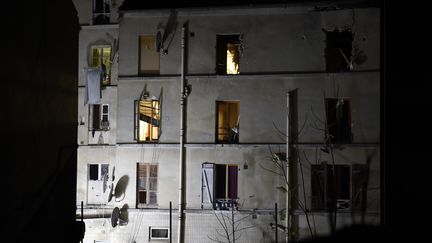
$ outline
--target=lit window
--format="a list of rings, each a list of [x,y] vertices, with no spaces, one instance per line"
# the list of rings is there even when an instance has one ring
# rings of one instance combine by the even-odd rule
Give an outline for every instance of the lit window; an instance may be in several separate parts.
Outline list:
[[[239,112],[239,101],[217,101],[217,113],[216,136],[216,143],[239,143],[239,121],[240,117]]]
[[[239,35],[217,35],[217,40],[216,65],[217,63],[216,72],[218,74],[239,74],[239,50],[240,44]]]
[[[91,47],[91,53],[90,66],[93,67],[100,67],[101,69],[101,79],[102,85],[109,85],[111,80],[111,63],[110,59],[111,55],[111,47],[109,46],[95,46]]]
[[[135,101],[135,139],[139,142],[150,142],[159,140],[160,130],[160,101],[156,99],[147,99],[143,100],[139,100]]]
[[[142,206],[155,205],[157,204],[157,194],[158,166],[157,164],[141,163],[137,163],[137,201],[138,207]]]

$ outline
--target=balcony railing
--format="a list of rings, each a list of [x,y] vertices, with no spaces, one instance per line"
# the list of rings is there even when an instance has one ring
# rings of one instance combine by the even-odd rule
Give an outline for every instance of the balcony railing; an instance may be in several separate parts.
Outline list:
[[[234,210],[238,210],[238,199],[222,198],[217,198],[215,201],[215,208],[218,210],[232,210],[234,207]]]

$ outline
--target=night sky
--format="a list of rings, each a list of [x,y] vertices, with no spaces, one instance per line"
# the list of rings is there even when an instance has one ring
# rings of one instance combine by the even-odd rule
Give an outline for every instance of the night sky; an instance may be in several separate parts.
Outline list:
[[[44,163],[40,156],[44,154],[44,149],[27,136],[17,136],[25,125],[25,121],[40,119],[33,111],[25,115],[16,111],[26,109],[24,100],[33,97],[32,93],[25,94],[21,91],[30,87],[33,77],[32,71],[40,57],[34,44],[34,36],[37,31],[46,31],[46,22],[37,20],[49,15],[43,12],[45,4],[56,4],[63,13],[45,21],[55,21],[66,29],[61,32],[70,34],[69,38],[62,38],[62,42],[55,41],[56,35],[48,32],[41,45],[59,45],[53,49],[70,48],[77,51],[77,27],[78,21],[71,1],[39,0],[41,1],[16,1],[3,7],[2,20],[4,31],[2,38],[7,43],[2,46],[2,82],[3,86],[1,123],[2,145],[4,175],[3,207],[5,228],[1,242],[73,242],[74,230],[70,215],[75,215],[75,178],[76,168],[70,164],[66,168],[70,173],[58,175],[54,173],[56,180],[48,182],[43,188],[50,188],[49,193],[28,195],[24,189],[26,184],[41,183],[36,176],[23,177],[32,173],[26,170],[37,164],[39,173],[43,175],[46,171],[56,171],[53,163]],[[382,154],[387,162],[384,167],[386,187],[385,218],[393,236],[403,241],[415,242],[429,231],[428,226],[432,224],[426,221],[432,216],[430,189],[432,174],[430,147],[431,134],[429,113],[432,111],[430,62],[431,52],[430,17],[429,8],[415,2],[388,1],[385,6],[385,14],[382,19],[382,81]],[[137,8],[144,3],[151,8],[167,7],[212,6],[224,4],[257,4],[273,2],[283,3],[288,1],[243,0],[231,1],[226,0],[212,1],[178,1],[173,5],[160,1],[154,1],[149,5],[144,1],[136,1],[127,0],[130,8]],[[19,214],[23,207],[35,207],[34,214],[30,215]],[[77,70],[78,51],[75,56],[71,56],[71,68]],[[38,127],[34,127],[33,134],[44,134]],[[74,111],[75,107],[65,107],[59,102],[58,107]],[[14,226],[19,224],[25,225],[18,230]],[[320,1],[324,2],[347,2],[345,1]],[[48,62],[43,65],[53,65]]]

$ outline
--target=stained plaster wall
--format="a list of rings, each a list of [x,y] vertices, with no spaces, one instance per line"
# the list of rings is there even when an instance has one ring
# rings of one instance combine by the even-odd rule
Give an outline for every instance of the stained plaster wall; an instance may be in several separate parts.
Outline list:
[[[259,77],[255,76],[203,77],[190,77],[187,83],[191,85],[191,91],[187,105],[187,143],[215,143],[216,100],[240,100],[240,143],[281,143],[286,142],[277,130],[286,130],[286,91],[298,89],[299,127],[306,121],[306,125],[299,140],[304,143],[323,143],[324,136],[323,132],[311,126],[312,121],[317,123],[320,128],[324,128],[317,119],[325,120],[324,105],[324,97],[346,97],[351,98],[353,143],[379,143],[379,124],[380,120],[379,97],[379,73],[372,72],[368,73],[316,74]],[[133,143],[134,125],[134,100],[138,98],[145,86],[151,95],[159,96],[162,90],[163,101],[162,108],[161,143],[169,143],[178,142],[179,120],[178,121],[180,107],[179,102],[179,78],[155,78],[151,81],[147,81],[136,79],[121,80],[118,89],[118,124],[117,143]]]
[[[160,62],[160,75],[180,74],[181,50],[181,26],[188,20],[189,30],[195,34],[189,38],[189,57],[187,69],[189,74],[215,74],[215,68],[216,34],[243,34],[244,50],[240,60],[240,73],[309,72],[325,71],[325,30],[331,31],[337,28],[350,28],[354,34],[353,47],[360,49],[367,61],[354,63],[354,70],[378,70],[380,61],[379,53],[379,9],[374,8],[320,12],[313,11],[309,8],[298,8],[294,10],[287,8],[269,8],[257,9],[252,7],[237,10],[223,9],[218,10],[196,9],[188,9],[177,12],[177,16],[172,21],[174,28],[163,29],[159,27],[167,24],[169,17],[169,11],[158,10],[126,13],[120,20],[120,51],[121,61],[119,67],[119,76],[138,76],[138,51],[140,35],[150,35],[155,36],[158,30],[170,32],[164,47],[168,48],[168,55],[161,55]]]

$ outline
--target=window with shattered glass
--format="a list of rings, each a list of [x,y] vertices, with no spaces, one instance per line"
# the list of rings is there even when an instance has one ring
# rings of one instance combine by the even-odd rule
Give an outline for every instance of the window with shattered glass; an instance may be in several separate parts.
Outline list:
[[[240,73],[239,63],[240,59],[240,52],[241,48],[240,35],[217,35],[216,58],[216,73],[220,75],[224,75],[228,74],[231,75],[235,75]]]
[[[159,140],[160,132],[160,124],[161,116],[160,101],[156,99],[146,99],[142,100],[135,100],[135,139],[139,142],[155,142]]]
[[[344,144],[352,142],[351,117],[351,98],[326,98],[325,102],[326,106],[326,122],[327,120],[326,129],[326,142],[334,144]]]

